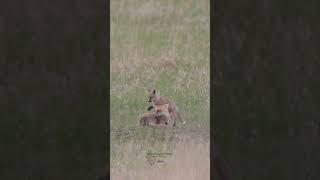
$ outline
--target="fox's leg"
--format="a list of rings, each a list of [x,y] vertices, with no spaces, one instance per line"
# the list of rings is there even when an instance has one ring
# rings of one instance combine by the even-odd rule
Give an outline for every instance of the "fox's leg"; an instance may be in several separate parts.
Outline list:
[[[173,126],[176,126],[176,113],[171,112],[170,114],[171,116],[171,121],[173,121]]]
[[[140,120],[140,123],[138,123],[142,126],[148,125],[147,124],[147,119],[144,117],[143,116]]]
[[[152,107],[154,106],[149,106],[147,110],[149,111],[154,108]]]

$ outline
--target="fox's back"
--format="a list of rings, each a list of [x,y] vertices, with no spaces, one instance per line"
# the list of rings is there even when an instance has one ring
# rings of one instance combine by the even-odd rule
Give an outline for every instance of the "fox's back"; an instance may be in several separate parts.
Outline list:
[[[159,105],[169,104],[168,110],[170,113],[176,110],[176,104],[172,101],[171,101],[164,97],[160,97],[159,100],[152,102],[155,104],[153,105],[161,106]]]

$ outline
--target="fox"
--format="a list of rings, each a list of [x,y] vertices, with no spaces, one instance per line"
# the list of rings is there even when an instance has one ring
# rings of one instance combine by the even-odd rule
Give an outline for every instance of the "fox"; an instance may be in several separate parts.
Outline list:
[[[154,114],[150,113],[145,113],[140,120],[139,124],[142,126],[149,126],[151,124],[156,124],[157,122],[157,120]]]
[[[156,119],[161,123],[167,125],[170,123],[171,123],[171,116],[168,109],[169,105],[170,104],[166,104],[162,105],[154,105],[155,115]]]
[[[167,104],[169,104],[168,109],[170,115],[173,122],[173,126],[176,126],[176,122],[178,118],[181,122],[182,120],[182,124],[183,124],[187,123],[182,119],[181,114],[176,105],[174,101],[171,101],[164,97],[161,97],[159,92],[154,89],[148,89],[149,94],[149,98],[147,102],[151,103],[152,105],[148,107],[147,111],[148,110],[149,111],[155,107],[156,106]]]
[[[162,105],[155,105],[154,107],[154,111],[153,113],[149,112],[144,114],[140,120],[140,125],[144,126],[155,125],[168,125],[168,121],[170,124],[171,120],[171,116],[168,110],[169,104],[166,104]]]

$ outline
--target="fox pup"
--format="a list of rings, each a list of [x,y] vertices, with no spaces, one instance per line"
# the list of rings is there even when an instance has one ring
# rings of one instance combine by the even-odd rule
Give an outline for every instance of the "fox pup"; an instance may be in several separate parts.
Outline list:
[[[166,104],[162,105],[154,105],[155,112],[155,116],[157,120],[161,123],[165,123],[163,124],[168,125],[168,123],[171,123],[171,116],[168,110],[169,104]]]
[[[142,118],[140,120],[140,125],[146,126],[151,125],[168,125],[168,122],[171,122],[171,117],[168,111],[168,108],[169,104],[164,104],[166,105],[158,105],[160,106],[155,105],[154,108],[154,112],[152,113],[149,112],[144,114]]]
[[[142,126],[149,126],[151,124],[157,124],[157,120],[154,114],[150,113],[145,113],[140,120],[140,123],[138,123]]]
[[[167,99],[168,98],[162,97],[160,96],[159,92],[158,92],[154,89],[152,90],[148,89],[149,95],[149,97],[148,102],[152,104],[152,105],[148,107],[148,110],[150,110],[156,106],[167,104],[169,104],[168,107],[169,114],[171,115],[171,119],[173,120],[173,126],[177,125],[176,124],[177,119],[179,119],[184,125],[185,123],[186,122],[182,119],[181,114],[178,109],[178,108],[174,102]]]

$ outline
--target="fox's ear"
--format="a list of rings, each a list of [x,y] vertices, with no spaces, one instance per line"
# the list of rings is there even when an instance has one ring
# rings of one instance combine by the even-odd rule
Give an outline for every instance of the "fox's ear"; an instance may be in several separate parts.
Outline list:
[[[156,94],[156,90],[154,88],[152,92],[154,94]]]
[[[148,88],[149,89],[147,89],[150,94],[151,90]]]

